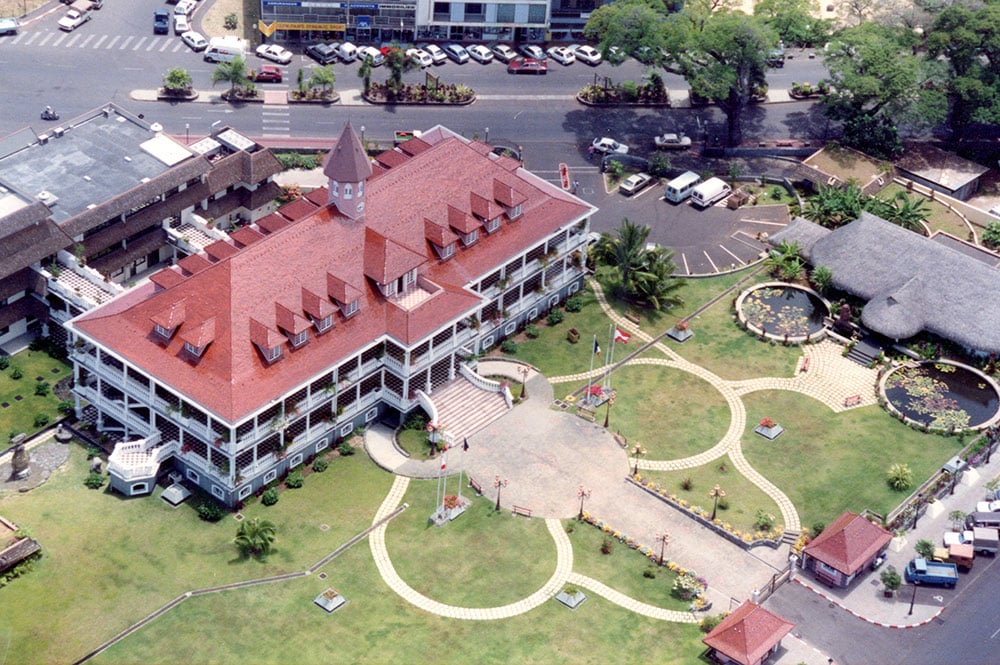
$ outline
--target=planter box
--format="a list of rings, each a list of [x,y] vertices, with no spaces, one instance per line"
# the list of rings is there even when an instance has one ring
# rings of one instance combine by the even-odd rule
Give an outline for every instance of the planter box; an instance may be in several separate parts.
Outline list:
[[[773,440],[782,434],[784,430],[782,426],[776,424],[771,427],[765,427],[760,425],[754,429],[754,432],[764,437],[769,440]]]
[[[682,330],[672,327],[667,331],[667,335],[672,339],[678,342],[682,343],[693,337],[694,333],[689,327]]]
[[[348,601],[333,588],[329,588],[316,597],[313,602],[320,607],[324,609],[327,613],[331,613],[342,606]]]
[[[582,591],[578,591],[575,595],[570,595],[564,591],[560,591],[555,597],[556,600],[573,610],[574,610],[586,600],[587,596]]]
[[[287,94],[287,102],[290,104],[319,104],[323,105],[328,104],[334,104],[340,102],[340,95],[335,92],[328,98],[297,99],[293,95],[293,91],[289,91]]]

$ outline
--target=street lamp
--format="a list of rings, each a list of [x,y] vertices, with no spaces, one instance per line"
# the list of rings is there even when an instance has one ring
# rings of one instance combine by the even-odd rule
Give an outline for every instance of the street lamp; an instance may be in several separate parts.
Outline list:
[[[726,497],[726,492],[721,488],[719,484],[715,484],[714,488],[709,492],[709,496],[714,499],[712,515],[711,516],[711,521],[715,521],[719,499]]]
[[[915,598],[917,587],[916,581],[913,584],[913,589],[911,597],[911,601],[909,607],[908,615],[912,615],[915,601]]]
[[[186,143],[190,145],[190,123],[185,123],[186,137]]]
[[[604,427],[606,430],[609,426],[609,418],[611,406],[613,406],[615,398],[614,393],[608,397],[607,404],[606,415],[604,423]]]
[[[361,124],[360,128],[361,134],[361,141],[364,148],[367,149],[365,142],[365,126]]]
[[[660,566],[662,566],[664,562],[665,548],[668,543],[669,545],[670,538],[669,533],[665,532],[663,534],[655,533],[655,539],[660,543],[661,547],[658,561]]]
[[[497,490],[497,496],[495,508],[496,511],[500,511],[500,504],[501,490],[509,485],[509,480],[505,478],[501,479],[501,477],[497,474],[494,481],[493,485]]]
[[[489,141],[489,127],[485,127],[485,141],[488,145]]]
[[[637,443],[630,451],[633,456],[635,460],[635,463],[633,471],[633,476],[637,475],[638,471],[638,465],[639,457],[647,454],[647,450],[639,444]]]
[[[579,484],[577,492],[577,496],[580,500],[580,507],[578,517],[581,521],[583,518],[583,511],[584,501],[590,497],[592,493],[592,489],[585,489],[583,485]]]
[[[523,377],[520,395],[520,400],[525,400],[527,396],[526,385],[528,376],[530,369],[526,366],[522,366],[519,371],[523,376]]]

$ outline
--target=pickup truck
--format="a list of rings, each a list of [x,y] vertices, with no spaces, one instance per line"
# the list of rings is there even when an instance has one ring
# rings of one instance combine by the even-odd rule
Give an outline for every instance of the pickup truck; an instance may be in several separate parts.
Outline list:
[[[996,555],[1000,547],[1000,532],[997,528],[977,527],[973,527],[973,546],[976,552],[983,554]]]
[[[944,586],[952,588],[956,585],[958,578],[957,566],[952,563],[930,562],[922,558],[915,558],[908,563],[904,571],[904,577],[906,581],[915,584],[926,584]]]
[[[92,17],[90,11],[81,11],[75,8],[71,8],[64,17],[58,21],[58,25],[59,29],[69,32],[74,30],[90,20]]]
[[[971,569],[973,565],[975,552],[972,544],[954,544],[946,548],[936,548],[932,559],[936,562],[952,563],[961,568],[967,571]]]
[[[10,35],[17,34],[19,27],[19,21],[15,18],[0,18],[0,35]]]

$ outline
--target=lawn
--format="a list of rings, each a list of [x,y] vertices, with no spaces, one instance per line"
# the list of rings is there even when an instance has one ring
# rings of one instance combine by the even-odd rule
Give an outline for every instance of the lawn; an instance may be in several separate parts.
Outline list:
[[[892,418],[878,406],[861,407],[837,415],[820,403],[800,394],[782,391],[755,392],[744,397],[747,410],[747,430],[743,437],[743,450],[746,458],[757,470],[786,493],[795,506],[804,527],[820,522],[828,524],[845,509],[857,512],[867,508],[884,516],[909,494],[910,490],[899,492],[891,490],[886,481],[886,470],[893,462],[907,463],[912,470],[915,485],[921,483],[961,449],[959,437],[947,438],[915,431]],[[778,438],[771,442],[751,431],[764,416],[774,418],[786,431]]]
[[[517,601],[537,591],[552,575],[556,567],[556,547],[542,519],[529,520],[513,516],[507,511],[496,512],[491,501],[464,490],[465,497],[473,499],[466,512],[442,528],[427,521],[435,509],[436,480],[411,481],[405,499],[411,507],[389,525],[386,535],[387,547],[399,576],[418,592],[442,603],[466,607],[493,607]],[[447,491],[453,494],[456,490],[454,479]]]
[[[83,448],[73,444],[69,461],[43,485],[29,493],[6,495],[0,502],[0,514],[27,529],[43,546],[44,556],[33,572],[1,590],[0,635],[11,640],[6,663],[70,662],[180,594],[191,589],[305,569],[368,526],[391,483],[391,476],[378,469],[363,455],[333,459],[327,472],[308,475],[303,489],[282,491],[279,503],[268,508],[256,501],[243,511],[247,517],[262,516],[277,525],[277,543],[267,562],[240,559],[232,542],[238,524],[229,515],[216,525],[201,521],[188,503],[174,510],[156,497],[129,499],[83,487],[87,464]],[[175,662],[161,656],[153,662]]]
[[[678,471],[640,471],[642,478],[652,480],[678,497],[711,512],[713,500],[708,493],[717,483],[725,493],[728,509],[722,501],[717,512],[717,518],[731,524],[734,529],[753,532],[757,530],[754,525],[758,509],[775,516],[775,526],[783,526],[780,509],[771,498],[736,470],[730,458],[726,456],[699,467]],[[691,480],[690,490],[683,490],[682,483],[686,478]]]
[[[959,216],[944,205],[937,201],[933,201],[917,192],[907,192],[906,188],[894,183],[890,183],[878,193],[879,198],[889,200],[899,192],[906,192],[914,200],[923,200],[930,212],[927,222],[933,232],[938,230],[946,232],[964,240],[969,238],[969,228]]]
[[[430,459],[430,447],[428,441],[428,433],[422,429],[418,430],[414,429],[402,429],[397,431],[397,441],[400,447],[410,455],[413,459]]]
[[[59,381],[71,373],[70,367],[63,362],[53,359],[46,352],[26,350],[10,357],[10,367],[0,372],[0,436],[23,432],[30,435],[39,429],[34,423],[36,416],[45,415],[51,423],[61,417],[57,407],[60,401],[54,394],[52,387]],[[44,396],[35,395],[36,385],[43,382],[49,384],[48,394]],[[15,369],[19,369],[23,376],[19,379],[12,379]]]
[[[675,368],[654,366],[626,366],[612,375],[612,386],[618,393],[609,418],[609,428],[625,435],[630,444],[640,443],[648,450],[647,459],[672,459],[689,456],[711,448],[723,437],[730,424],[730,413],[727,403],[712,385],[692,374]],[[608,407],[599,407],[596,415],[602,420]]]

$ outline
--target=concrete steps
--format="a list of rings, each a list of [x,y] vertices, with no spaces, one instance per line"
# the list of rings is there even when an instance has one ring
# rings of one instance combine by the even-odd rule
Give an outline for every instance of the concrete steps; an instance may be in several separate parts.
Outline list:
[[[506,413],[507,409],[503,396],[499,393],[482,390],[463,377],[459,377],[438,389],[430,396],[438,411],[439,424],[454,436],[456,442],[464,437],[472,435]]]

